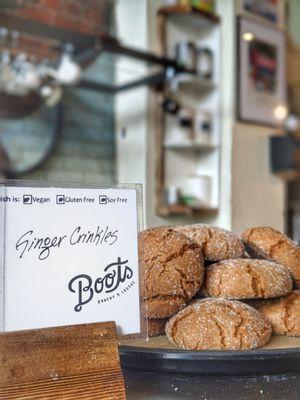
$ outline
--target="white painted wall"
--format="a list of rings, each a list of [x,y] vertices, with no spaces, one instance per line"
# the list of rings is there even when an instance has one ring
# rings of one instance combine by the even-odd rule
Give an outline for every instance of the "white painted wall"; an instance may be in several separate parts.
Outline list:
[[[217,11],[222,19],[222,25],[221,46],[222,50],[221,63],[221,95],[222,103],[221,110],[222,114],[221,143],[221,159],[220,206],[220,212],[217,220],[211,222],[228,229],[232,229],[232,138],[235,110],[235,77],[236,73],[235,62],[235,41],[234,2],[230,0],[217,0]]]
[[[300,10],[300,1],[298,0],[288,0],[289,11],[288,26],[289,31],[294,41],[299,45],[300,43],[300,26],[299,22]]]
[[[148,91],[144,86],[136,89],[122,93],[116,96],[115,102],[116,118],[116,175],[119,183],[142,183],[144,190],[144,197],[145,211],[147,208],[147,180],[146,178],[148,165],[146,161],[147,149],[147,142],[149,134],[147,127]],[[147,0],[122,0],[117,2],[116,11],[117,35],[121,39],[124,44],[144,50],[148,48],[147,4]],[[146,65],[122,57],[118,62],[116,73],[116,83],[124,83],[137,78],[146,73],[147,69]],[[122,135],[122,129],[125,129],[125,136]]]
[[[276,134],[284,134],[280,130],[270,127],[258,125],[235,122],[233,131],[232,152],[232,229],[237,232],[240,232],[246,228],[253,226],[265,225],[274,227],[282,231],[285,231],[285,183],[271,172],[269,154],[269,136]],[[236,34],[234,34],[234,42],[236,42]],[[233,87],[235,87],[235,76],[234,78]],[[234,18],[231,24],[235,24]]]
[[[237,123],[234,130],[232,163],[233,179],[232,196],[233,194],[233,209],[232,222],[234,231],[240,232],[249,227],[262,225],[271,226],[280,230],[284,230],[285,194],[285,186],[282,180],[270,172],[269,148],[269,144],[268,140],[271,133],[276,133],[270,128],[257,125],[253,125]]]

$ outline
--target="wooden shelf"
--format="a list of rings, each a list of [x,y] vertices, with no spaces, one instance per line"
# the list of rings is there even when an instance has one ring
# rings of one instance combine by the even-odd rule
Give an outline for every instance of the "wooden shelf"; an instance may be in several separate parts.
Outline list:
[[[200,21],[205,21],[210,24],[219,24],[220,22],[220,18],[218,15],[200,10],[196,8],[189,5],[175,5],[173,6],[169,6],[163,7],[158,10],[158,15],[169,16],[185,16],[190,15],[190,16],[198,18],[198,24],[202,22]]]
[[[217,148],[218,146],[214,144],[196,143],[178,143],[174,142],[176,143],[164,143],[164,147],[165,149],[174,150],[179,150],[198,151],[196,152],[203,151],[211,151]]]
[[[213,81],[200,78],[194,75],[184,74],[178,74],[173,80],[172,87],[176,87],[180,90],[192,92],[197,94],[201,96],[217,88],[217,84]]]
[[[161,205],[157,207],[157,215],[163,217],[165,217],[173,215],[188,215],[186,216],[197,214],[213,214],[218,212],[218,208],[213,207],[209,207],[195,208],[189,206],[183,205],[177,204],[179,205],[174,205],[170,206],[166,205]]]

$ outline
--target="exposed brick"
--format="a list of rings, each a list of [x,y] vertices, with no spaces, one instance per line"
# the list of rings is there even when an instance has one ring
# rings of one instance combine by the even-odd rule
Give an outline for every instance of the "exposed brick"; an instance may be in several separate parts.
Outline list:
[[[54,16],[53,25],[66,29],[68,29],[76,31],[80,31],[80,21],[71,18],[64,14],[57,14]]]
[[[37,7],[31,7],[29,8],[25,8],[21,10],[18,10],[15,14],[31,20],[33,20],[45,23],[50,25],[53,24],[54,16],[55,15],[52,10],[47,10],[47,13],[43,8]]]
[[[42,4],[46,9],[46,7],[51,9],[58,10],[59,10],[62,4],[62,0],[40,0],[40,4]]]
[[[98,24],[91,23],[88,19],[84,18],[83,19],[81,25],[81,32],[84,33],[88,34],[97,35],[102,33],[106,31],[106,29],[105,25],[101,24],[102,23]]]
[[[83,33],[96,34],[104,31],[104,27],[105,15],[107,15],[108,6],[111,5],[111,0],[37,0],[30,6],[26,6],[26,1],[23,8],[11,11],[8,12],[11,14],[21,16],[30,19],[39,21],[47,24],[61,27],[67,29],[75,30]],[[21,0],[19,4],[23,4]]]
[[[42,0],[18,0],[18,5],[21,6],[27,7],[28,6],[34,6],[40,4]]]
[[[97,10],[92,8],[90,8],[85,11],[84,15],[83,15],[85,19],[89,20],[92,24],[99,24],[103,23],[103,13],[101,10]]]
[[[65,0],[62,2],[61,11],[65,14],[69,14],[74,18],[78,18],[82,15],[83,11],[86,7],[86,4],[80,0]]]

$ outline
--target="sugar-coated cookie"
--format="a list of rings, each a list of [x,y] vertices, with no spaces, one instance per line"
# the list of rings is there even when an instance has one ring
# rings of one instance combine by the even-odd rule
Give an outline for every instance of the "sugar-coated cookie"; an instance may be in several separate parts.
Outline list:
[[[288,294],[293,289],[293,282],[290,273],[288,269],[274,262],[256,259],[245,259],[235,259],[227,260],[217,263],[211,265],[206,268],[204,283],[202,289],[202,293],[207,297],[219,297],[231,299],[272,298]]]
[[[272,331],[270,323],[256,310],[243,302],[221,299],[202,299],[194,302],[174,316],[166,323],[166,333],[167,337],[172,344],[179,349],[196,350],[231,350],[252,349],[260,347],[265,345],[269,339]]]
[[[200,224],[194,224],[196,225],[179,226],[173,228],[177,231],[184,234],[200,247],[202,250],[204,259],[207,261],[221,261],[226,259],[242,257],[244,254],[244,247],[243,243],[238,236],[233,233],[222,228]]]
[[[256,301],[251,302],[251,306],[252,305],[265,316],[266,319],[270,321],[271,325],[272,325],[273,333],[281,335],[292,336],[300,336],[300,290],[296,290],[287,295],[287,296],[270,300]]]
[[[168,227],[159,227],[145,230],[139,234],[139,252],[140,264],[144,271],[145,286],[144,301],[144,312],[148,318],[152,319],[169,317],[173,315],[186,305],[194,295],[198,292],[203,280],[204,266],[201,250],[195,245],[184,235],[177,232]]]
[[[167,319],[148,319],[148,336],[151,337],[162,335],[165,333],[165,324],[166,326]]]
[[[250,255],[275,261],[289,269],[297,287],[300,288],[300,247],[285,235],[278,231],[270,227],[256,227],[245,230],[242,234],[242,238]]]

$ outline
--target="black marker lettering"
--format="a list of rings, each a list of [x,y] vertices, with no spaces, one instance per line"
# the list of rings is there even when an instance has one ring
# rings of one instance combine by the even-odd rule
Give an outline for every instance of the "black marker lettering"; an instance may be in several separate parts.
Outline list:
[[[38,255],[38,260],[46,260],[51,254],[53,248],[59,248],[68,244],[72,246],[79,245],[84,246],[113,245],[118,239],[118,230],[112,230],[108,225],[104,230],[99,225],[93,232],[91,229],[87,230],[83,230],[82,226],[78,226],[72,231],[71,235],[59,235],[53,236],[37,237],[33,229],[29,230],[22,235],[20,237],[17,241],[15,247],[18,253],[20,252],[19,258],[23,259],[26,253],[32,253],[35,251]]]
[[[45,260],[50,254],[50,249],[56,247],[60,247],[63,241],[66,237],[66,235],[58,237],[56,236],[51,239],[50,237],[42,238],[38,238],[34,237],[32,240],[31,236],[34,234],[32,229],[21,236],[18,240],[16,244],[16,250],[21,252],[19,258],[22,259],[26,251],[29,252],[33,250],[38,250],[39,252],[38,258],[41,260]]]

